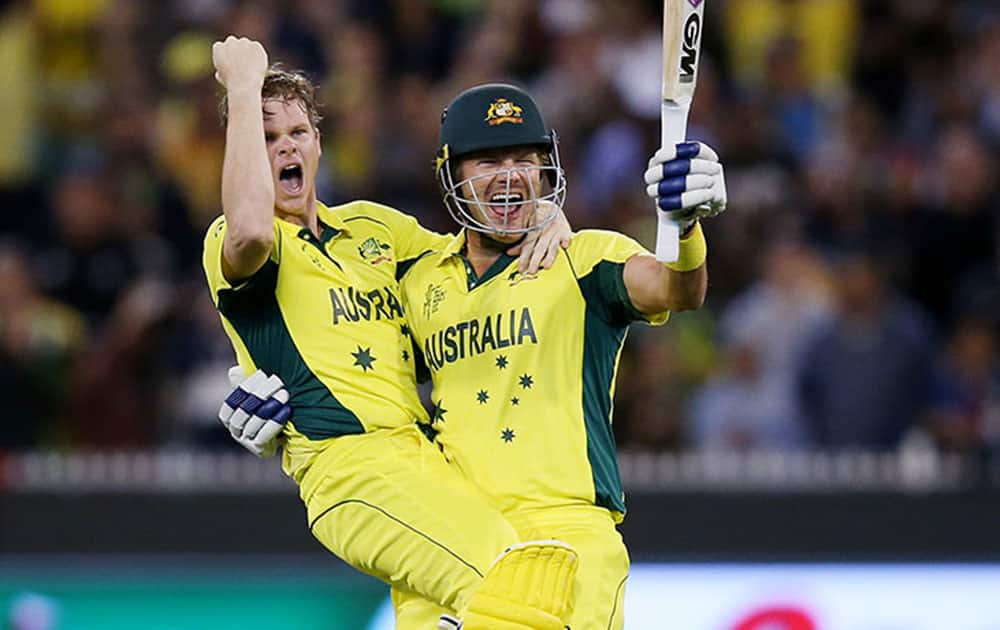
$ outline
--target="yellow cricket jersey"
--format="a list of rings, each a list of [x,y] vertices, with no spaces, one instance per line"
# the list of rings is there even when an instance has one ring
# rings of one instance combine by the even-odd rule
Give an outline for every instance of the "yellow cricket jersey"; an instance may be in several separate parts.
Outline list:
[[[288,389],[294,416],[286,430],[285,470],[294,477],[320,448],[323,440],[383,428],[392,428],[427,418],[415,388],[414,358],[398,285],[399,276],[425,252],[444,246],[452,239],[423,229],[416,220],[382,204],[358,201],[331,208],[317,203],[321,234],[318,239],[306,228],[275,218],[273,249],[268,260],[253,277],[233,287],[222,274],[222,246],[227,224],[222,216],[210,226],[205,241],[203,263],[213,297],[240,364],[247,373],[257,369],[280,376]]]
[[[435,409],[428,428],[450,459],[505,511],[590,502],[609,509],[619,521],[625,510],[611,423],[614,385],[619,356],[630,323],[641,319],[657,325],[667,322],[669,312],[646,318],[633,307],[624,286],[622,270],[628,258],[647,251],[632,239],[614,232],[588,230],[578,233],[552,267],[530,276],[517,271],[516,259],[504,255],[479,279],[461,253],[465,238],[462,233],[442,250],[423,257],[409,269],[400,285],[413,336],[433,377]]]

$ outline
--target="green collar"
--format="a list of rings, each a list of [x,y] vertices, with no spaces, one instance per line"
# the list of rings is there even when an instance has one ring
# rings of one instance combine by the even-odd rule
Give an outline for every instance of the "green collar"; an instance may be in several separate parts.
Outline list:
[[[298,237],[314,246],[323,256],[332,262],[339,268],[341,268],[340,264],[334,260],[325,247],[327,243],[341,233],[341,230],[327,225],[321,220],[319,220],[320,234],[318,240],[309,229],[304,227],[298,232]]]
[[[321,246],[326,244],[340,233],[340,230],[327,225],[319,220],[320,235],[317,240],[309,229],[304,227],[297,233],[299,237],[318,246]]]
[[[503,252],[484,273],[481,277],[477,277],[471,264],[465,256],[461,254],[454,254],[460,257],[465,267],[467,279],[467,286],[470,291],[503,272],[516,258]]]
[[[468,287],[469,291],[486,282],[503,271],[516,258],[503,252],[484,273],[481,277],[477,277],[471,264],[463,253],[467,243],[467,231],[463,228],[438,254],[437,264],[441,265],[446,261],[455,258],[460,259],[465,267]]]
[[[339,213],[329,208],[322,203],[317,201],[317,216],[322,226],[330,226],[333,231],[333,236],[325,238],[325,227],[321,232],[321,239],[324,243],[331,238],[342,232],[350,235],[350,229]]]

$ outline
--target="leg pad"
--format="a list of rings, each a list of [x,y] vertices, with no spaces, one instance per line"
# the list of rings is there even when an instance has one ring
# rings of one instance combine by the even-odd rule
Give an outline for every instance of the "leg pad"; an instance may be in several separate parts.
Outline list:
[[[570,546],[560,541],[547,540],[520,543],[505,550],[492,565],[462,615],[464,630],[564,630],[573,609],[573,587],[578,564],[577,554]]]

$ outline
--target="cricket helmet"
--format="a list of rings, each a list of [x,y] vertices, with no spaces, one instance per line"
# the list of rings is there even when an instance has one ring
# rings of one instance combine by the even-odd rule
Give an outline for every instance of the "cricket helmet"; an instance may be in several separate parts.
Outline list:
[[[447,208],[454,219],[466,228],[482,232],[511,234],[524,233],[540,229],[557,216],[553,211],[543,217],[533,217],[521,228],[509,224],[508,212],[525,204],[534,213],[542,202],[549,202],[562,209],[566,193],[566,180],[559,158],[557,137],[554,130],[548,130],[534,100],[522,89],[508,84],[483,84],[462,92],[447,107],[442,114],[438,152],[436,162],[436,176]],[[457,180],[457,164],[463,157],[484,150],[519,146],[536,147],[542,154],[542,165],[519,167]],[[490,179],[500,177],[501,187],[509,191],[494,200],[478,198],[473,185],[476,180]],[[511,199],[511,183],[523,175],[530,185],[529,199]],[[534,181],[539,181],[540,190],[535,190]],[[471,212],[473,208],[480,208],[480,213]]]

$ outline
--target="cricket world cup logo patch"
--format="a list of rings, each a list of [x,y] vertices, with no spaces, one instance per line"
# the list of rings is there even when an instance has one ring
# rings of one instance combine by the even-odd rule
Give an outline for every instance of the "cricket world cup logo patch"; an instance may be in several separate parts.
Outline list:
[[[438,308],[445,299],[446,295],[444,288],[440,285],[429,284],[426,289],[423,307],[423,314],[426,319],[430,319],[431,315],[437,312]]]
[[[390,261],[391,257],[389,256],[390,246],[373,237],[367,239],[358,247],[358,251],[361,258],[372,265],[376,265],[386,261]]]
[[[494,126],[506,123],[523,124],[522,112],[523,108],[514,103],[503,98],[499,98],[489,106],[485,120],[490,126]]]

